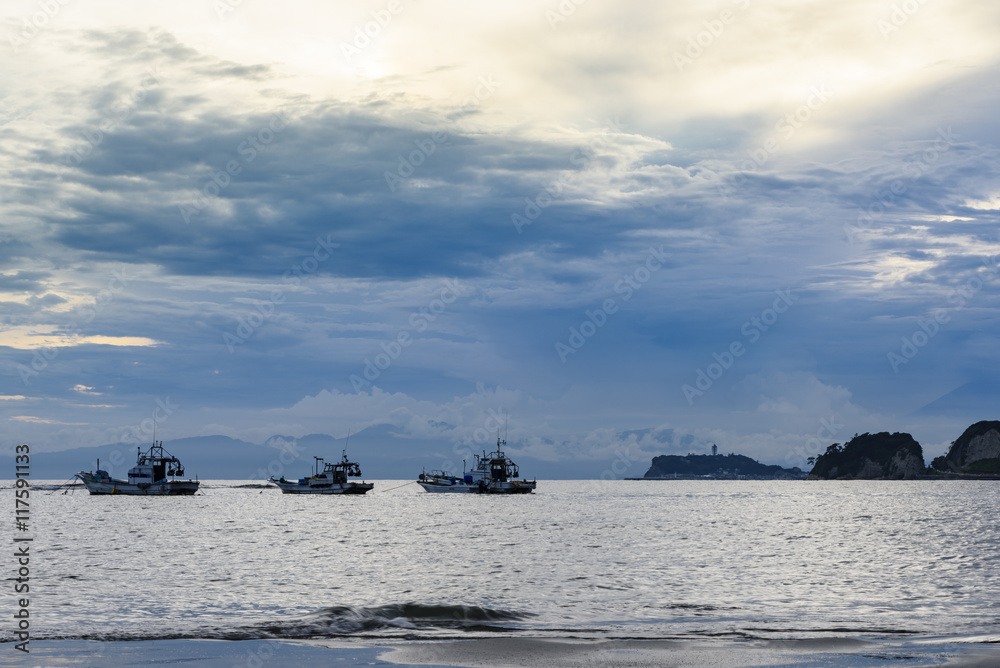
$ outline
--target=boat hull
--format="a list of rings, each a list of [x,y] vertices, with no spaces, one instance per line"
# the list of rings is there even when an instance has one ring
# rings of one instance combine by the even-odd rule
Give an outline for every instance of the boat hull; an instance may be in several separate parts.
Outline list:
[[[504,483],[497,483],[484,487],[474,484],[470,485],[463,482],[457,482],[453,485],[448,485],[422,481],[416,483],[428,493],[461,493],[484,494],[525,494],[532,493],[536,486],[535,481],[520,481]]]
[[[87,488],[91,495],[122,495],[157,496],[194,495],[198,490],[200,481],[186,481],[174,480],[148,484],[133,484],[126,481],[113,479],[97,479],[91,474],[84,473],[76,475]]]
[[[302,485],[298,483],[284,482],[271,478],[270,482],[280,488],[283,494],[320,494],[333,495],[356,494],[365,494],[375,486],[371,483],[357,483],[353,482],[343,483],[337,483],[329,485]]]

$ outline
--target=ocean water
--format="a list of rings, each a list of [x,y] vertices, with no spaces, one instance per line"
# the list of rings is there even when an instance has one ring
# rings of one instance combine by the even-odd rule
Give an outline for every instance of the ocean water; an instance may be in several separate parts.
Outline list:
[[[516,636],[573,638],[744,639],[950,637],[1000,637],[1000,486],[995,482],[540,481],[536,494],[511,497],[429,494],[404,481],[379,481],[369,495],[341,497],[282,495],[275,489],[242,488],[229,481],[207,481],[199,496],[152,498],[32,491],[31,638],[119,640],[189,638],[250,639],[429,639]],[[4,624],[0,639],[12,639]]]

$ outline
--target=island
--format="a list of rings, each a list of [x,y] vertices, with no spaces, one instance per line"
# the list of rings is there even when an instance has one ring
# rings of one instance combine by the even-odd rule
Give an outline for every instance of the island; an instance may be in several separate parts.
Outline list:
[[[952,443],[947,454],[933,459],[931,465],[931,472],[958,474],[1000,474],[1000,421],[980,421],[968,427],[958,439]]]
[[[699,479],[722,480],[940,480],[1000,480],[1000,421],[979,421],[966,429],[958,439],[952,442],[947,454],[934,458],[930,467],[925,467],[922,446],[907,432],[887,432],[856,434],[846,444],[833,443],[822,453],[807,460],[812,469],[807,474],[797,467],[787,469],[780,466],[762,464],[751,458],[740,454],[719,455],[715,444],[711,454],[664,455],[654,456],[649,469],[642,478],[625,478],[629,480],[686,480]]]
[[[662,455],[654,457],[649,469],[642,478],[630,478],[630,480],[697,479],[726,480],[802,480],[806,475],[800,468],[785,469],[780,466],[762,464],[747,456],[736,454],[723,455],[717,454],[717,446],[712,445],[713,454]]]
[[[882,432],[874,434],[866,433],[854,436],[850,441],[843,445],[836,443],[829,446],[824,453],[815,458],[815,463],[807,479],[812,480],[870,480],[915,479],[924,472],[924,460],[921,446],[910,434],[899,432],[895,433]]]

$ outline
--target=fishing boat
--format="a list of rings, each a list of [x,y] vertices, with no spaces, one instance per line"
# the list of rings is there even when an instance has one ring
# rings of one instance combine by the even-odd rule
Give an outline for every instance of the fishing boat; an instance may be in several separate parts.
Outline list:
[[[112,478],[107,471],[101,469],[99,458],[97,462],[97,470],[93,472],[80,472],[74,475],[80,479],[92,495],[116,494],[133,495],[192,495],[196,493],[200,484],[198,480],[184,480],[178,478],[184,475],[184,469],[179,459],[164,450],[161,442],[155,442],[145,454],[137,447],[137,464],[128,471],[128,481]]]
[[[519,473],[517,465],[503,452],[502,447],[507,444],[498,437],[496,451],[488,454],[484,451],[483,455],[475,455],[475,463],[471,471],[465,471],[461,477],[449,474],[440,470],[424,471],[418,477],[417,483],[427,492],[440,493],[521,494],[532,493],[536,486],[536,480],[518,479]]]
[[[276,479],[272,476],[269,481],[279,487],[284,494],[364,494],[375,487],[372,483],[348,481],[348,477],[361,477],[361,472],[359,464],[348,460],[345,450],[341,461],[336,463],[324,463],[324,458],[314,457],[315,463],[314,475],[306,478],[301,478],[297,481],[288,481],[283,477]]]

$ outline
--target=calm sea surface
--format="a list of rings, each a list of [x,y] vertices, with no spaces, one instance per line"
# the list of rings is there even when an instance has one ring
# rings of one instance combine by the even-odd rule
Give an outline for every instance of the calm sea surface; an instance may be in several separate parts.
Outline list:
[[[183,498],[93,497],[80,488],[71,494],[32,491],[32,638],[138,639],[145,638],[464,638],[495,634],[596,638],[788,638],[838,636],[959,636],[1000,635],[1000,482],[957,482],[540,481],[535,495],[511,497],[427,494],[403,481],[380,481],[366,497],[283,496],[275,489],[241,489],[233,482],[208,481],[199,496]],[[4,625],[0,638],[10,640],[10,630]]]

